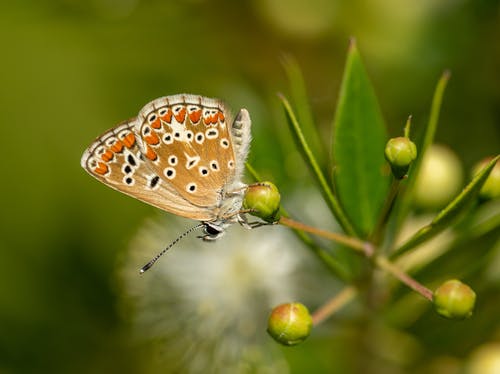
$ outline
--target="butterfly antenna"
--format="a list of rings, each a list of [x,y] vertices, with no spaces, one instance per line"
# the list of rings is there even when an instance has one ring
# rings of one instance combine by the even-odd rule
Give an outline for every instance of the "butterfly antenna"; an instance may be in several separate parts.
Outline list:
[[[185,237],[195,230],[199,229],[200,228],[205,227],[205,224],[201,223],[189,229],[181,235],[165,248],[140,269],[140,274],[144,273],[154,265],[156,261],[172,247]]]

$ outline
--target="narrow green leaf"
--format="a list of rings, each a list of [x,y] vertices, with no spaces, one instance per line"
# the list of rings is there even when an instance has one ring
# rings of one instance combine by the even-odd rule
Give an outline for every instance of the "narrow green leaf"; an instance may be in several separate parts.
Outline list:
[[[255,169],[249,162],[245,162],[245,166],[247,171],[249,172],[251,176],[256,182],[260,182],[263,181],[261,177]]]
[[[384,155],[384,149],[387,139],[386,130],[376,97],[358,51],[354,42],[352,41],[348,54],[335,117],[332,147],[332,152],[334,164],[334,180],[339,199],[349,218],[354,224],[358,233],[365,237],[373,230],[388,189],[390,179],[384,173],[385,160]]]
[[[296,143],[304,159],[312,171],[320,187],[320,190],[328,205],[340,225],[347,234],[353,235],[354,231],[352,225],[347,218],[327,182],[325,177],[321,171],[319,166],[304,136],[295,114],[288,101],[283,95],[278,95],[283,105],[290,129]]]
[[[435,217],[431,223],[425,226],[418,231],[391,255],[391,259],[394,259],[425,241],[433,237],[445,229],[455,219],[468,208],[468,204],[475,199],[497,161],[500,159],[500,155],[489,162],[472,180],[453,201],[449,204]]]
[[[301,129],[310,146],[314,151],[321,168],[323,169],[326,165],[327,160],[325,146],[319,133],[311,110],[305,83],[301,70],[295,59],[290,56],[286,56],[283,60],[283,66],[289,82],[291,95],[291,102],[296,110],[298,121],[301,125]]]
[[[414,141],[417,147],[418,156],[412,165],[407,179],[404,193],[394,209],[395,213],[395,226],[393,230],[396,234],[409,212],[412,204],[413,194],[416,178],[421,168],[423,157],[429,146],[433,143],[438,124],[439,116],[442,104],[443,97],[450,75],[450,71],[445,71],[440,78],[435,89],[432,101],[429,120],[424,130],[422,137]]]

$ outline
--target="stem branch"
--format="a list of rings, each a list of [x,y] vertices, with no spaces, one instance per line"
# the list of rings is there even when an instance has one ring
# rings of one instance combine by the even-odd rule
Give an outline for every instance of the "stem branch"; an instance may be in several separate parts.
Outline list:
[[[355,297],[357,292],[355,288],[351,286],[345,287],[342,291],[329,300],[322,306],[314,312],[312,316],[313,323],[314,327],[321,323],[336,312],[345,305],[349,302]]]
[[[394,205],[395,200],[399,192],[401,184],[401,179],[393,178],[391,184],[390,189],[381,212],[379,219],[371,236],[371,241],[375,244],[379,244],[383,239],[384,229],[388,221],[391,212]]]
[[[392,263],[384,256],[376,256],[374,259],[376,265],[380,268],[390,273],[402,282],[412,289],[420,294],[427,299],[432,302],[433,300],[433,292],[429,289],[411,277]]]
[[[355,250],[363,253],[369,257],[373,253],[373,249],[370,243],[364,242],[356,238],[347,236],[345,235],[324,230],[309,226],[303,223],[282,216],[279,220],[280,224],[299,230],[311,233],[331,240],[349,247]]]
[[[374,249],[373,244],[369,242],[365,242],[353,237],[349,237],[339,233],[335,233],[309,226],[286,217],[281,217],[279,223],[294,229],[311,233],[331,240],[351,248],[363,254],[368,258],[373,258],[375,265],[389,273],[390,273],[413,290],[419,293],[428,300],[432,302],[433,298],[433,292],[407,274],[390,261],[385,257],[380,255],[374,255]],[[332,302],[335,307],[336,304]]]

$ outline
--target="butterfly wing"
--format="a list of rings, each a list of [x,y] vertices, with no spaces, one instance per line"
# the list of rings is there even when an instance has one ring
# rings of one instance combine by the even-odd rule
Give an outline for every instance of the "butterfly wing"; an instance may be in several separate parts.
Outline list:
[[[231,137],[235,155],[235,171],[232,180],[228,181],[232,185],[240,183],[243,172],[245,168],[245,163],[248,155],[251,138],[251,120],[248,111],[245,109],[241,109],[231,125]],[[237,186],[233,187],[237,189]]]
[[[176,192],[186,200],[202,209],[213,210],[219,207],[224,197],[225,187],[235,179],[238,163],[237,156],[233,148],[232,136],[230,126],[232,118],[221,101],[200,96],[184,94],[159,98],[146,105],[140,112],[135,127],[135,131],[138,135],[138,143],[141,151],[148,160],[148,164],[151,170],[167,179]]]
[[[95,140],[84,153],[81,160],[82,167],[91,175],[103,183],[117,190],[168,212],[181,216],[203,221],[209,221],[214,219],[214,213],[205,209],[200,209],[181,196],[166,177],[155,172],[156,167],[151,167],[151,161],[141,153],[138,141],[138,136],[133,132],[137,123],[137,119],[131,119],[120,124],[116,127],[107,131]]]

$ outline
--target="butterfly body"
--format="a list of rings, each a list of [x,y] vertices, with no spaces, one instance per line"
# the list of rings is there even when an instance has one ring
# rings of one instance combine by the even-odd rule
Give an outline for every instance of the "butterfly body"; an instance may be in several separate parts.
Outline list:
[[[246,186],[241,180],[250,141],[250,118],[246,109],[241,109],[234,119],[221,101],[196,95],[180,94],[158,98],[150,102],[141,109],[138,116],[122,123],[98,137],[83,154],[80,164],[89,174],[110,187],[173,214],[203,222],[205,226],[205,240],[212,240],[221,236],[229,225],[235,222],[247,222],[240,211]]]

